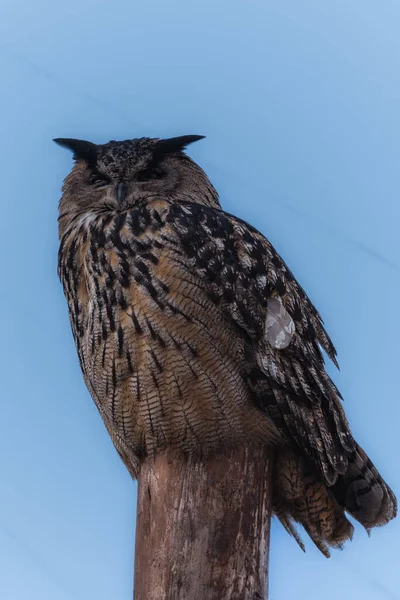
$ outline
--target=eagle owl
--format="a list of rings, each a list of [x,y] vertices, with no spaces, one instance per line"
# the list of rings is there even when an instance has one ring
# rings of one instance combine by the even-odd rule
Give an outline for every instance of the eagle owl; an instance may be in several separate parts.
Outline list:
[[[189,453],[205,453],[248,442],[274,446],[273,506],[276,516],[301,545],[294,523],[301,523],[320,550],[329,556],[329,546],[337,547],[352,536],[353,527],[346,517],[347,512],[368,529],[385,524],[396,515],[396,498],[362,448],[354,440],[342,407],[340,393],[325,371],[322,348],[336,364],[334,347],[325,330],[321,317],[280,256],[264,236],[247,223],[222,210],[217,193],[202,169],[184,153],[185,147],[203,137],[194,135],[165,139],[142,138],[99,145],[76,139],[54,140],[74,153],[75,165],[65,180],[59,208],[59,274],[68,304],[72,329],[84,379],[116,448],[133,477],[137,477],[142,459],[171,447]]]

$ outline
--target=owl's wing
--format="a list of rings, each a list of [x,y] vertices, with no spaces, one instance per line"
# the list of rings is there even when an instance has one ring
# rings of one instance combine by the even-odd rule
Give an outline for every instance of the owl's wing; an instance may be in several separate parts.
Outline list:
[[[201,278],[209,297],[225,315],[229,315],[245,338],[249,364],[248,383],[253,390],[260,406],[270,417],[286,439],[293,442],[311,459],[329,485],[333,484],[339,475],[346,471],[349,455],[354,452],[356,445],[350,431],[341,405],[339,392],[325,371],[321,347],[336,364],[335,349],[324,328],[321,317],[284,262],[269,242],[256,230],[243,221],[222,211],[191,203],[171,206],[168,217],[174,244],[179,243],[176,256],[183,255],[192,272]],[[282,334],[279,342],[277,332]]]

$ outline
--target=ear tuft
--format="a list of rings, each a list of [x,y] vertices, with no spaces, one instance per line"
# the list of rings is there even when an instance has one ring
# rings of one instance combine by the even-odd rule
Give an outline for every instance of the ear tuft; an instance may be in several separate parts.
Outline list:
[[[204,139],[205,136],[197,135],[185,135],[187,136],[182,136],[159,140],[156,144],[156,148],[155,151],[157,155],[161,156],[168,153],[172,153],[179,152],[184,150],[186,146],[194,142]]]
[[[68,138],[57,138],[52,140],[59,145],[68,149],[74,153],[72,157],[76,160],[80,159],[86,161],[88,164],[93,165],[97,162],[97,146],[90,142],[83,140],[74,139]]]

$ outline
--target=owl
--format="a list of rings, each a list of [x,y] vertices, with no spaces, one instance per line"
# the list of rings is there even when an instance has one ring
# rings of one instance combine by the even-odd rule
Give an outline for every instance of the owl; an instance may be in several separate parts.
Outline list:
[[[75,163],[63,186],[59,209],[59,248],[58,271],[67,300],[72,330],[85,382],[115,446],[131,475],[136,478],[143,460],[171,448],[184,453],[205,455],[243,444],[265,444],[274,449],[273,510],[287,530],[303,548],[295,523],[301,523],[319,549],[328,556],[330,547],[339,547],[352,536],[353,528],[345,514],[351,515],[367,529],[385,524],[396,515],[396,498],[369,458],[353,438],[341,402],[341,395],[324,368],[323,350],[336,365],[336,353],[317,310],[275,249],[258,230],[222,209],[216,191],[203,170],[185,152],[186,147],[204,136],[191,135],[166,139],[141,138],[98,145],[77,139],[55,139],[56,143],[72,151]]]

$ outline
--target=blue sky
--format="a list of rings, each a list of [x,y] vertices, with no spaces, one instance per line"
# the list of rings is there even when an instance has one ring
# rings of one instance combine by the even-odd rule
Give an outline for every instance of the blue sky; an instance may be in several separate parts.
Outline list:
[[[81,378],[68,321],[66,307],[56,273],[57,240],[56,215],[62,180],[72,165],[70,154],[51,143],[53,137],[79,137],[98,142],[146,135],[159,136],[199,133],[208,139],[189,148],[192,156],[204,167],[219,190],[223,207],[256,225],[275,244],[321,312],[339,351],[340,374],[328,366],[343,394],[353,431],[399,496],[400,492],[399,385],[399,337],[400,251],[399,247],[400,125],[400,5],[397,0],[280,1],[264,0],[195,0],[97,1],[2,0],[0,11],[0,148],[2,169],[1,222],[1,343],[0,500],[0,597],[5,600],[40,600],[131,599],[135,524],[136,490],[114,449]],[[387,600],[400,599],[399,569],[393,565],[400,543],[400,526],[398,520],[368,537],[358,526],[353,543],[327,561],[309,542],[305,556],[277,523],[272,528],[270,582],[271,600],[286,600],[290,598]]]

